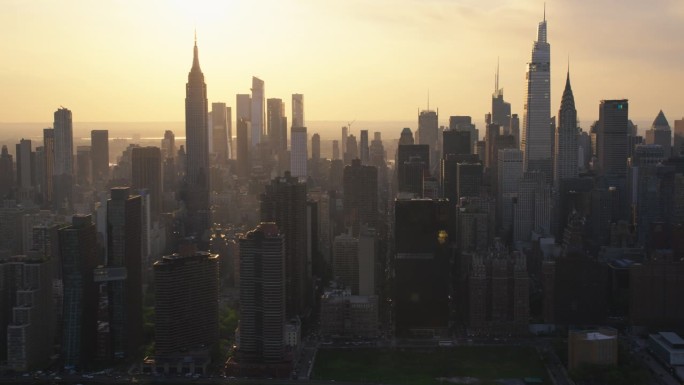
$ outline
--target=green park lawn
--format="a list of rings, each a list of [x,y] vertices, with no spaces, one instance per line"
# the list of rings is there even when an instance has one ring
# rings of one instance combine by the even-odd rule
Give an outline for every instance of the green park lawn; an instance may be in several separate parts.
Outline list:
[[[545,367],[535,349],[530,347],[498,346],[468,346],[462,347],[423,349],[319,349],[311,379],[405,385],[440,384],[439,377],[473,377],[479,379],[481,384],[497,384],[496,379],[535,377],[542,378],[544,384],[550,384]]]

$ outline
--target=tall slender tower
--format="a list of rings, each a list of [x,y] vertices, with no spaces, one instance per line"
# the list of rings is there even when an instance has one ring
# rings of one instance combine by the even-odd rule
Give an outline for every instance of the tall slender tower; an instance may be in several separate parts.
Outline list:
[[[558,115],[558,124],[556,132],[555,145],[554,180],[554,185],[558,186],[561,179],[578,177],[578,163],[577,159],[578,153],[578,141],[577,112],[575,106],[573,93],[571,88],[568,70],[565,88],[562,98],[560,109]]]
[[[552,151],[553,138],[549,127],[550,117],[550,46],[547,40],[547,25],[544,13],[544,20],[539,23],[537,40],[533,43],[532,57],[527,69],[527,81],[525,101],[524,105],[523,132],[521,143],[521,148],[524,154],[524,171],[538,171],[543,172],[547,182],[551,181],[553,168]]]
[[[53,179],[53,201],[55,209],[63,208],[65,203],[70,206],[72,202],[73,164],[73,143],[72,120],[72,112],[63,107],[54,112],[54,156]]]
[[[188,75],[188,82],[186,86],[185,112],[186,118],[186,175],[189,188],[186,204],[190,218],[190,232],[202,233],[208,224],[207,214],[209,207],[209,143],[207,119],[208,113],[207,91],[203,73],[200,68],[197,43],[195,38],[192,67]]]
[[[301,127],[305,126],[304,115],[303,94],[292,94],[292,127]]]
[[[252,79],[251,112],[251,148],[262,142],[262,135],[264,134],[265,110],[264,81],[254,76]]]

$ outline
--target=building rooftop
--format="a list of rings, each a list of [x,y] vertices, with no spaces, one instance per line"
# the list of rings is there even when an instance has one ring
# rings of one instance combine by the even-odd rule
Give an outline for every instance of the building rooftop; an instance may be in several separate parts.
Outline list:
[[[617,337],[608,335],[598,332],[588,332],[586,335],[586,339],[589,340],[603,340],[614,339]]]
[[[681,338],[677,333],[671,332],[659,332],[658,334],[665,340],[667,344],[673,347],[679,348],[683,348],[684,350],[684,339]]]

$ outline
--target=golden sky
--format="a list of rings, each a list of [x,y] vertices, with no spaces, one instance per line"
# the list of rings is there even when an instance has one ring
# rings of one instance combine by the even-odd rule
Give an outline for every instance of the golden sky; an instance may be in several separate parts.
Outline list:
[[[429,89],[431,108],[440,108],[440,124],[446,124],[450,115],[471,115],[479,122],[489,109],[497,57],[501,66],[500,82],[514,113],[522,114],[525,74],[538,22],[542,19],[543,1],[523,0],[252,0],[232,1],[129,0],[0,0],[0,51],[3,59],[0,65],[0,122],[51,122],[53,111],[61,105],[72,109],[75,120],[87,122],[110,121],[183,121],[185,84],[192,60],[193,31],[196,27],[201,65],[208,87],[209,103],[220,101],[235,105],[235,93],[248,93],[253,75],[265,80],[266,97],[284,98],[289,117],[291,93],[304,93],[306,120],[416,120],[417,110],[426,107]],[[546,4],[552,59],[552,114],[557,113],[570,55],[571,79],[581,124],[586,128],[597,118],[599,99],[630,98],[630,115],[634,120],[653,120],[661,107],[670,121],[684,117],[684,98],[680,97],[684,78],[684,0],[555,0]]]

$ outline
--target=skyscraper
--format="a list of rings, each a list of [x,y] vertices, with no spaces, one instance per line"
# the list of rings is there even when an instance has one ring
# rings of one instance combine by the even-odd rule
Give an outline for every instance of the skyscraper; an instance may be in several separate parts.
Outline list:
[[[547,30],[546,19],[539,23],[537,40],[533,44],[531,61],[528,65],[526,77],[527,81],[524,107],[523,130],[521,149],[524,154],[524,171],[538,171],[543,172],[547,182],[552,181],[553,173],[552,144],[553,140],[549,126],[550,118],[550,46],[547,40]]]
[[[162,358],[176,354],[180,356],[197,349],[207,349],[218,341],[218,296],[219,276],[218,255],[205,252],[196,252],[189,254],[174,254],[163,257],[153,265],[155,281],[155,355]]]
[[[301,127],[305,126],[304,113],[304,109],[303,94],[292,94],[292,127]]]
[[[45,165],[44,176],[44,193],[43,197],[45,205],[49,206],[53,202],[54,186],[54,179],[55,149],[55,142],[54,129],[50,128],[45,128],[43,131],[43,141]],[[0,186],[5,186],[7,185],[1,182]]]
[[[54,114],[54,157],[53,180],[53,202],[56,209],[63,208],[65,204],[70,207],[72,203],[73,167],[73,143],[72,120],[72,115],[71,111],[65,108],[60,108]]]
[[[257,228],[249,232],[240,239],[240,326],[239,330],[240,344],[238,350],[238,359],[248,362],[269,363],[278,363],[283,361],[285,344],[283,330],[285,322],[286,308],[285,296],[287,292],[286,280],[285,239],[275,223],[261,223]]]
[[[62,107],[54,113],[54,125],[55,147],[55,158],[54,175],[73,175],[73,142],[72,111]]]
[[[345,221],[345,226],[352,229],[352,235],[358,236],[361,226],[366,225],[372,228],[377,227],[378,215],[378,171],[376,167],[372,166],[362,165],[360,159],[353,159],[351,165],[346,166],[343,173],[344,195],[343,205]]]
[[[503,149],[499,150],[498,161],[498,166],[497,215],[497,223],[501,225],[501,234],[506,240],[510,240],[512,235],[513,217],[513,200],[517,197],[519,185],[519,181],[523,174],[523,167],[522,163],[523,155],[521,151],[517,149]]]
[[[674,121],[674,138],[673,155],[678,157],[684,155],[684,118]]]
[[[396,225],[395,230],[395,246],[396,254],[394,266],[395,273],[393,302],[396,316],[396,331],[399,336],[423,335],[427,332],[431,336],[445,333],[449,324],[450,266],[451,260],[450,243],[453,236],[450,226],[452,210],[446,200],[413,199],[415,200],[395,200]]]
[[[211,119],[212,139],[212,148],[218,162],[222,163],[227,161],[229,153],[228,148],[229,139],[228,132],[228,126],[229,118],[227,115],[228,109],[225,103],[212,103]]]
[[[32,159],[32,144],[31,140],[24,139],[22,138],[19,144],[16,145],[16,155],[17,187],[21,190],[27,191],[31,189],[33,184],[33,169],[34,167]]]
[[[277,154],[282,147],[281,140],[282,142],[282,128],[284,113],[284,105],[281,99],[271,98],[267,100],[267,129],[268,139],[272,150]]]
[[[628,122],[628,100],[602,100],[600,104],[599,117],[596,136],[597,140],[596,150],[598,159],[600,175],[611,176],[625,176],[627,169],[627,158],[628,148],[627,144]]]
[[[91,146],[77,146],[76,151],[76,176],[75,180],[77,185],[84,186],[89,186],[92,180],[91,178],[92,174],[92,155]]]
[[[151,212],[152,218],[156,219],[161,212],[162,194],[161,154],[160,148],[149,146],[147,147],[138,147],[132,149],[132,188],[136,190],[143,189],[148,189],[151,200]]]
[[[163,138],[161,142],[161,150],[163,159],[172,158],[176,158],[175,138],[175,134],[170,130],[166,130]]]
[[[337,282],[345,288],[350,290],[352,295],[359,295],[359,240],[347,233],[335,237],[333,243],[333,275]]]
[[[438,112],[430,110],[425,110],[420,112],[418,119],[418,123],[417,138],[418,144],[428,145],[430,154],[429,163],[430,165],[429,170],[432,174],[436,174],[432,168],[437,166],[439,164],[438,160],[439,149],[437,145],[439,137],[438,122]]]
[[[62,351],[61,357],[65,367],[86,367],[95,357],[96,349],[98,294],[98,287],[93,278],[93,272],[98,263],[97,259],[96,230],[90,215],[85,216],[77,215],[72,218],[72,225],[59,230],[59,239],[60,259],[62,263],[63,291],[63,308]]]
[[[91,179],[93,183],[104,182],[109,179],[109,151],[108,130],[91,130],[91,145],[92,175]]]
[[[7,296],[13,306],[5,307],[10,304],[0,299],[0,310],[8,315],[7,323],[3,323],[0,315],[0,323],[3,327],[0,340],[6,348],[0,355],[7,360],[7,364],[11,369],[19,371],[26,371],[47,365],[53,352],[51,341],[53,340],[53,314],[54,310],[52,289],[53,261],[39,257],[27,256],[22,255],[0,260],[0,276],[6,279],[4,285],[0,285],[0,294]]]
[[[286,301],[288,318],[303,314],[309,305],[311,298],[310,289],[311,289],[307,266],[309,259],[307,248],[307,192],[306,183],[300,181],[286,172],[284,176],[275,178],[265,187],[265,192],[261,197],[261,221],[266,222],[275,222],[279,230],[285,239]]]
[[[344,159],[346,155],[347,151],[346,144],[347,146],[347,138],[349,133],[349,129],[347,126],[343,126],[341,130],[341,143],[340,141],[341,146],[341,150],[342,158]]]
[[[306,127],[297,127],[293,126],[291,134],[291,152],[290,156],[291,168],[291,174],[295,177],[307,177],[307,162],[308,158],[307,139],[307,131]]]
[[[360,133],[359,151],[360,159],[362,164],[368,164],[369,160],[369,143],[368,130],[361,130]]]
[[[114,358],[123,358],[130,357],[136,353],[142,341],[142,201],[140,196],[131,196],[129,187],[117,187],[111,189],[111,198],[107,203],[107,240],[108,244],[107,263],[108,276],[118,278],[107,281],[109,300],[110,332],[112,348]],[[113,274],[118,270],[122,270],[126,273],[122,275]]]
[[[575,108],[574,98],[570,83],[569,74],[568,70],[565,88],[562,98],[560,109],[558,115],[558,124],[556,132],[555,146],[554,177],[554,185],[559,186],[560,179],[574,178],[578,176],[578,141],[577,112]]]
[[[244,118],[238,118],[236,125],[237,137],[236,143],[237,151],[237,174],[242,177],[248,177],[251,169],[250,164],[249,134],[250,126],[250,122]]]
[[[504,101],[503,94],[503,88],[499,88],[499,68],[497,62],[497,70],[495,78],[495,89],[492,95],[492,108],[491,123],[503,127],[503,134],[511,134],[511,129],[510,125],[511,121],[511,107],[510,103]]]
[[[252,77],[251,112],[251,148],[255,147],[262,142],[262,134],[264,133],[265,113],[265,104],[264,81],[256,77]]]
[[[209,208],[209,141],[207,120],[208,112],[207,90],[203,74],[200,68],[196,39],[193,54],[193,63],[188,76],[188,82],[186,86],[185,112],[186,134],[186,175],[188,191],[186,204],[188,211],[190,233],[202,234],[209,224],[208,212]]]
[[[659,145],[663,148],[665,160],[672,155],[672,132],[669,124],[662,110],[660,110],[650,129],[646,131],[645,140],[645,144],[655,144]]]

